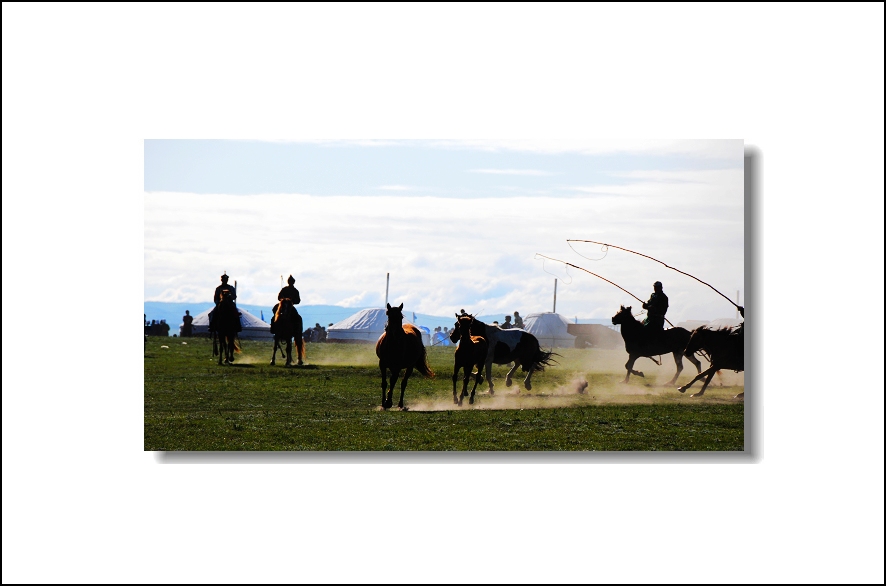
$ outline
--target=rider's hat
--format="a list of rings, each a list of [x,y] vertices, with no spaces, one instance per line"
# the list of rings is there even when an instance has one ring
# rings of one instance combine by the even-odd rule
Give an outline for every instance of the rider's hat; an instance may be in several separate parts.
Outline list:
[[[226,273],[221,276],[222,281],[223,280],[227,280],[229,277]]]
[[[295,280],[293,276],[291,274],[286,281],[291,285],[294,284]]]

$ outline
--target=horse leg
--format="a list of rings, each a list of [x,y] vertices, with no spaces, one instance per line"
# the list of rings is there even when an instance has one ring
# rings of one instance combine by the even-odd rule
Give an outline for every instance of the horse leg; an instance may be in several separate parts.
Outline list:
[[[644,375],[641,371],[637,371],[633,370],[633,366],[635,362],[639,356],[631,354],[628,360],[625,365],[627,371],[626,376],[622,383],[628,383],[631,373],[637,376],[644,377]]]
[[[492,357],[487,357],[485,364],[485,368],[487,381],[490,395],[494,395],[494,386],[491,372],[492,366]]]
[[[278,348],[278,341],[276,337],[275,335],[273,347],[272,358],[270,362],[270,365],[275,365],[276,361],[276,355]]]
[[[528,390],[532,390],[531,377],[535,370],[535,365],[531,364],[527,374],[524,380],[524,387]]]
[[[701,373],[702,369],[700,361],[696,358],[694,354],[687,354],[686,357],[697,369],[697,373]]]
[[[717,371],[710,368],[710,372],[705,380],[701,389],[698,393],[693,394],[692,397],[699,397],[703,396],[706,388],[713,378]]]
[[[674,351],[673,354],[677,368],[676,372],[673,378],[662,386],[670,386],[674,384],[678,378],[683,369],[682,358],[682,353],[679,351]]]
[[[381,363],[379,367],[380,368],[382,381],[381,380],[382,402],[382,408],[386,409],[390,407],[388,400],[386,397],[387,389],[387,367]],[[387,395],[390,397],[390,394]]]
[[[460,404],[457,394],[456,388],[459,369],[460,369],[460,365],[456,363],[452,377],[452,389],[454,404]]]
[[[463,379],[462,392],[457,403],[461,406],[463,402],[464,397],[468,396],[467,388],[471,378],[472,370],[473,365],[468,364],[464,368],[464,374]],[[475,390],[477,385],[476,380],[476,376],[474,379],[474,388]],[[473,403],[473,393],[471,393],[470,403]]]
[[[399,397],[398,408],[403,411],[409,410],[404,407],[404,399],[405,391],[407,384],[409,378],[413,371],[413,365],[406,368],[401,384],[400,399]]]
[[[390,381],[385,403],[386,403],[386,408],[391,408],[393,405],[392,400],[394,389],[396,382],[399,377],[401,368],[390,367],[391,375]]]
[[[713,372],[713,365],[712,367],[700,373],[693,379],[687,384],[677,388],[682,394],[689,388],[696,382],[700,380],[709,374]]]
[[[512,377],[515,371],[516,371],[520,364],[519,360],[515,358],[514,364],[509,370],[506,376],[506,382],[505,380],[506,387],[510,387],[512,384]]]
[[[225,355],[226,351],[224,339],[222,336],[219,336],[219,344],[218,361],[218,365],[222,365]]]
[[[287,336],[286,343],[286,361],[285,366],[290,367],[292,366],[292,339]]]
[[[474,404],[475,394],[476,390],[479,383],[482,383],[482,376],[480,372],[481,365],[478,365],[478,372],[474,379],[474,383],[471,391],[469,400],[469,404]],[[466,383],[468,377],[465,377]],[[470,367],[472,370],[473,366]]]

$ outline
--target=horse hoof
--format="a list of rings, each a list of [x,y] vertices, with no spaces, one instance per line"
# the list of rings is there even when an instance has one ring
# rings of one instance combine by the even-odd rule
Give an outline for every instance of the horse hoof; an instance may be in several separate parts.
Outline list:
[[[526,390],[531,390],[532,388],[532,387],[531,383],[526,383],[525,386]]]
[[[508,379],[507,379],[505,383],[506,387],[510,387],[512,384],[512,380]]]
[[[683,387],[678,387],[677,390],[682,393],[685,393],[685,390],[687,390]]]

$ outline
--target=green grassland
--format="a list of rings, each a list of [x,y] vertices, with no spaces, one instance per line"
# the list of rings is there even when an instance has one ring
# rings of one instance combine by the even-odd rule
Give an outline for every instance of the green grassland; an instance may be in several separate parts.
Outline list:
[[[662,366],[641,358],[634,367],[647,375],[622,385],[626,355],[623,350],[559,349],[558,364],[533,375],[533,390],[524,390],[521,371],[511,387],[505,387],[506,366],[493,366],[495,395],[488,395],[486,381],[477,390],[475,404],[454,405],[452,395],[453,347],[429,347],[429,363],[437,375],[431,379],[414,372],[405,394],[406,411],[398,411],[399,381],[394,396],[394,410],[381,410],[381,382],[373,345],[307,344],[306,366],[286,368],[277,356],[277,366],[269,366],[273,344],[265,341],[244,341],[233,365],[219,366],[209,339],[150,338],[144,352],[144,449],[151,451],[613,451],[742,451],[744,447],[744,403],[732,397],[744,390],[744,374],[726,373],[709,386],[704,396],[694,398],[662,385],[673,376],[675,365],[671,356],[662,357]],[[679,384],[685,384],[696,371],[686,360]],[[589,383],[584,393],[577,391],[582,381]],[[701,390],[699,382],[689,392]]]

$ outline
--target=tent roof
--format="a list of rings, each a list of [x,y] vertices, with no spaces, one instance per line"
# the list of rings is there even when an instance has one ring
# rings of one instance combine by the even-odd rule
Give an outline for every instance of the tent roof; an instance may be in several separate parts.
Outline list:
[[[368,308],[360,311],[328,327],[326,331],[345,330],[360,330],[366,332],[383,332],[387,321],[386,310],[382,308]]]
[[[552,312],[543,312],[530,314],[524,318],[524,329],[535,336],[542,345],[565,347],[570,347],[574,346],[575,336],[567,332],[568,320],[562,315]]]

